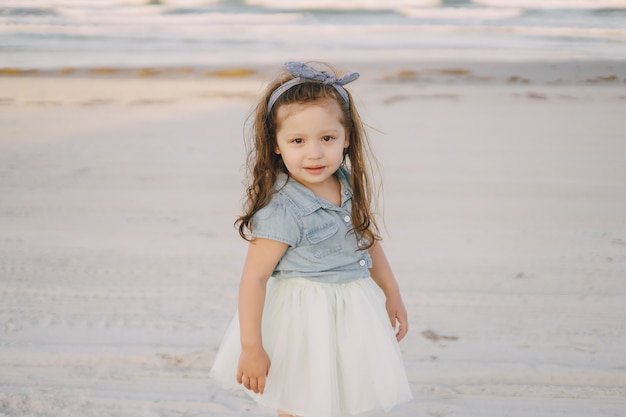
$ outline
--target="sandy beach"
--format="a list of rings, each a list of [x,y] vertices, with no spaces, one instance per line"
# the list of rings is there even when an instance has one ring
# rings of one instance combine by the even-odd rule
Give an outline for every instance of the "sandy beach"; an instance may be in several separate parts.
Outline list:
[[[626,110],[626,65],[622,62],[559,62],[549,63],[341,63],[338,67],[362,72],[362,78],[350,86],[365,121],[371,126],[370,138],[383,172],[384,243],[409,309],[411,331],[401,345],[415,400],[392,409],[388,416],[549,417],[626,416]],[[107,71],[91,68],[50,70],[41,74],[6,69],[0,75],[0,416],[146,416],[274,416],[273,411],[260,408],[243,393],[220,390],[207,376],[223,333],[236,307],[237,286],[246,246],[233,227],[243,197],[244,121],[262,90],[277,68],[142,69]]]

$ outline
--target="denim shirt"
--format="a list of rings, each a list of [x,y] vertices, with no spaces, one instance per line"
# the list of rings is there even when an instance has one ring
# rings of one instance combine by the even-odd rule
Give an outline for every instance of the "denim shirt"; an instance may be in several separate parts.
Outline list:
[[[318,196],[305,186],[283,174],[279,175],[275,185],[276,192],[268,205],[257,212],[252,219],[251,236],[270,239],[285,243],[290,246],[277,264],[272,276],[279,278],[301,277],[318,281],[334,283],[341,283],[370,276],[369,269],[373,266],[368,250],[359,250],[358,236],[352,230],[351,213],[352,193],[347,170],[342,167],[335,174],[341,184],[341,206],[337,206]]]

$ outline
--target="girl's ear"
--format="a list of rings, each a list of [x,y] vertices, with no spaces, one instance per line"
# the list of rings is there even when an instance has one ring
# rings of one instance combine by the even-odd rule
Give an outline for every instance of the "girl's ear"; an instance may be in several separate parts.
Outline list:
[[[277,146],[274,151],[276,155],[277,154],[280,155],[281,153],[279,148]]]

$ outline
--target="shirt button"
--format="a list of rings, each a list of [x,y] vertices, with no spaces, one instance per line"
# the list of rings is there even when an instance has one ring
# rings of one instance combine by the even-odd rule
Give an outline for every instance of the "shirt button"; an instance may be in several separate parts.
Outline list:
[[[365,260],[360,260],[359,263],[360,266],[365,266],[366,262]]]
[[[343,218],[346,223],[350,222],[351,219],[350,216],[346,215],[347,216],[343,216],[345,217]]]

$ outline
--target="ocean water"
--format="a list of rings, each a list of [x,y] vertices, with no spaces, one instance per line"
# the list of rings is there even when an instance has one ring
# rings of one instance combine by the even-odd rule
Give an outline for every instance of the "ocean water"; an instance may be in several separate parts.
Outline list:
[[[207,66],[270,64],[290,59],[341,61],[409,61],[432,60],[626,60],[626,0],[212,0],[0,0],[0,68],[23,68],[50,69],[66,67]]]

